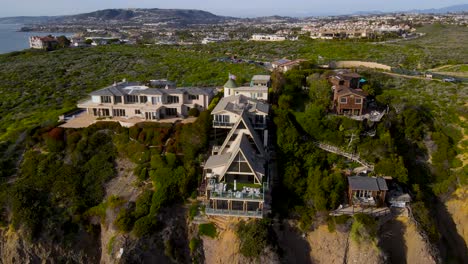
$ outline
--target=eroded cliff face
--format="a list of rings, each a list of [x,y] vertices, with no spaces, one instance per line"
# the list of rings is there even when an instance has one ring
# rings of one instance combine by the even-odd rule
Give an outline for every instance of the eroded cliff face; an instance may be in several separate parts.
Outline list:
[[[51,240],[45,238],[41,238],[36,241],[32,242],[25,240],[21,231],[17,232],[5,229],[0,231],[0,258],[2,263],[20,263],[24,264],[33,263],[62,263],[66,262],[73,263],[99,263],[101,252],[101,246],[97,237],[93,237],[84,232],[80,232],[77,236],[79,238],[75,241],[66,245],[55,243]]]
[[[279,245],[284,252],[283,256],[284,260],[292,260],[296,263],[344,263],[345,261],[348,263],[384,263],[384,256],[381,250],[371,241],[362,241],[358,243],[352,240],[349,236],[349,228],[339,228],[331,233],[326,225],[320,225],[313,230],[306,233],[301,233],[291,221],[284,223],[277,228],[277,233]]]

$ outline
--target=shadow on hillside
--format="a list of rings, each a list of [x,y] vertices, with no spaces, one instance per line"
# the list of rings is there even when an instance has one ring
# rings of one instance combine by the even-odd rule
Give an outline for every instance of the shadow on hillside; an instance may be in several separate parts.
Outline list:
[[[459,234],[456,228],[456,225],[446,207],[438,198],[435,206],[437,215],[437,227],[442,237],[438,240],[437,246],[441,254],[443,261],[447,263],[467,263],[468,259],[468,251],[466,243],[462,237]]]
[[[407,263],[406,259],[407,253],[407,247],[405,243],[404,237],[404,233],[406,228],[404,224],[396,219],[391,219],[393,220],[389,221],[382,226],[379,232],[379,246],[385,253],[388,257],[388,263],[394,263],[403,264]]]
[[[302,237],[302,232],[295,227],[286,221],[283,221],[278,223],[274,224],[274,228],[276,235],[279,248],[279,254],[281,259],[283,263],[297,263],[312,264],[313,262],[310,255],[311,249],[310,245],[306,239]]]

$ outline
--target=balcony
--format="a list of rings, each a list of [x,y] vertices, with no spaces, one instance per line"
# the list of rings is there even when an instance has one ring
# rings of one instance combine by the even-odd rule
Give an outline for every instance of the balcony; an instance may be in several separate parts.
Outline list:
[[[231,216],[236,217],[261,218],[263,218],[263,210],[249,211],[236,210],[220,209],[207,208],[209,207],[205,208],[205,213],[208,215]]]
[[[232,128],[234,124],[235,123],[223,122],[213,121],[213,127],[216,128]]]
[[[227,200],[251,201],[264,201],[264,194],[260,192],[256,192],[236,191],[230,191],[222,192],[212,191],[210,195],[210,199]]]

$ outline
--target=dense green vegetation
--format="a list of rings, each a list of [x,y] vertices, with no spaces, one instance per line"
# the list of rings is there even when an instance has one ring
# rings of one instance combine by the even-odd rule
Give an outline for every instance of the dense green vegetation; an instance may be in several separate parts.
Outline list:
[[[213,238],[214,238],[217,236],[217,232],[216,228],[213,223],[209,223],[205,224],[200,224],[198,228],[199,228],[199,232],[197,233],[201,236],[207,236]]]
[[[92,217],[100,217],[102,221],[106,215],[106,210],[115,210],[119,213],[114,223],[120,230],[126,232],[132,231],[135,236],[139,237],[151,234],[163,223],[158,223],[157,218],[160,209],[175,202],[181,202],[190,195],[199,182],[198,164],[198,154],[206,148],[211,120],[209,112],[202,112],[196,122],[191,124],[141,124],[130,129],[120,127],[117,123],[98,123],[84,129],[67,129],[48,127],[39,127],[28,132],[25,140],[29,146],[24,155],[18,174],[9,184],[9,188],[3,188],[1,194],[3,208],[11,208],[11,223],[14,228],[21,228],[26,231],[30,239],[34,239],[43,234],[61,241],[67,237],[71,238],[81,230],[92,230]],[[124,159],[130,159],[138,165],[135,170],[141,181],[151,180],[153,188],[149,189],[142,193],[134,204],[123,200],[116,196],[111,196],[103,202],[105,193],[104,183],[116,176],[115,165],[118,156]],[[3,218],[3,222],[8,222],[8,218]]]
[[[247,257],[251,258],[255,258],[259,256],[268,246],[272,246],[273,242],[269,236],[269,224],[268,220],[258,220],[246,222],[242,221],[237,224],[237,228],[236,233],[240,240],[240,253]]]
[[[273,73],[273,98],[277,98],[277,104],[274,108],[274,122],[277,128],[278,159],[282,184],[276,191],[283,193],[274,206],[278,212],[290,214],[292,207],[301,220],[301,227],[307,229],[319,212],[337,208],[339,204],[344,202],[347,183],[343,172],[357,166],[336,155],[320,150],[313,145],[312,140],[324,142],[340,147],[349,152],[357,152],[366,160],[376,165],[374,174],[392,177],[416,194],[414,210],[415,216],[433,240],[437,240],[438,232],[435,226],[434,215],[430,209],[436,194],[446,193],[451,190],[458,184],[467,184],[466,168],[461,168],[461,162],[455,157],[459,151],[457,145],[462,135],[460,129],[462,123],[458,116],[466,116],[464,104],[467,97],[465,84],[446,84],[427,81],[395,78],[377,72],[361,71],[368,81],[368,89],[374,89],[376,102],[383,107],[389,106],[390,111],[380,123],[361,122],[329,114],[330,97],[328,93],[331,86],[324,81],[330,73],[310,68],[304,64],[301,68],[289,71],[285,74]],[[369,136],[370,131],[375,132],[375,136]]]

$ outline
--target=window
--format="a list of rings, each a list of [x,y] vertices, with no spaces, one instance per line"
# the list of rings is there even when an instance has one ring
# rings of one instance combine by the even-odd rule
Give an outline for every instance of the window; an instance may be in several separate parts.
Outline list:
[[[230,119],[228,115],[216,115],[214,116],[215,120],[213,120],[217,123],[222,123],[224,124],[229,123]]]
[[[153,106],[154,105],[162,103],[161,102],[161,97],[151,97],[152,101]]]
[[[255,115],[255,122],[253,123],[258,124],[264,124],[265,122],[264,123],[265,119],[264,116],[260,115]]]
[[[140,103],[146,103],[148,98],[146,97],[148,96],[140,96]]]
[[[111,97],[109,96],[101,96],[101,103],[111,103]]]
[[[126,114],[124,109],[113,109],[113,116],[125,116]]]
[[[362,104],[362,98],[355,98],[355,103],[358,104]]]
[[[126,95],[126,103],[138,103],[138,96],[136,95]]]
[[[339,83],[339,85],[344,85],[344,80],[340,80]]]
[[[346,104],[347,102],[347,98],[345,97],[341,97],[340,100],[341,105],[342,104]]]
[[[166,115],[171,116],[176,116],[177,114],[177,109],[175,108],[166,108]]]
[[[263,93],[257,93],[257,97],[263,98],[261,97],[263,97]]]
[[[198,100],[199,99],[199,95],[195,95],[189,94],[188,97],[189,100]]]
[[[114,96],[114,103],[118,104],[116,103],[122,103],[122,97],[120,96]]]
[[[167,103],[170,104],[179,103],[179,97],[177,96],[170,96],[170,94],[167,98]]]
[[[135,109],[135,114],[141,114],[141,111],[139,109]]]

